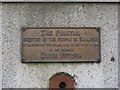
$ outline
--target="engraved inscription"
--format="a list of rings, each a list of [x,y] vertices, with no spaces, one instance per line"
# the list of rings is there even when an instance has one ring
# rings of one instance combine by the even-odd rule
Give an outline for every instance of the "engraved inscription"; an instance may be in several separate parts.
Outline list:
[[[22,62],[74,62],[91,61],[96,61],[100,60],[100,32],[94,28],[26,28],[26,29],[22,34],[22,54],[23,54],[22,58],[23,58]]]

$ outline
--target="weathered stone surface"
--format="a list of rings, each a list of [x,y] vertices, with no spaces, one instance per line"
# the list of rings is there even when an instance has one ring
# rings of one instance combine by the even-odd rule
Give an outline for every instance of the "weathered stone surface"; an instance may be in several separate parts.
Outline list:
[[[0,0],[2,2],[119,2],[120,0]]]
[[[119,86],[119,90],[120,88],[120,5],[119,3],[118,10],[118,72],[119,80],[118,78]]]
[[[118,86],[118,4],[114,4],[110,3],[109,4],[95,3],[94,4],[90,3],[3,3],[2,8],[2,21],[3,19],[2,28],[3,31],[2,34],[3,41],[2,46],[3,44],[2,51],[3,51],[2,62],[3,75],[2,84],[3,88],[37,88],[43,88],[48,87],[49,82],[49,78],[53,75],[58,72],[65,72],[70,74],[75,77],[76,83],[76,88],[117,88]],[[101,56],[102,62],[100,63],[43,63],[35,64],[33,63],[29,64],[25,64],[21,63],[20,46],[21,42],[21,38],[20,33],[21,27],[74,27],[100,27],[101,29],[101,52],[102,58]],[[111,62],[111,57],[115,57],[115,62],[113,59]]]
[[[0,3],[0,90],[2,87],[2,81],[1,83],[2,79],[2,3]]]

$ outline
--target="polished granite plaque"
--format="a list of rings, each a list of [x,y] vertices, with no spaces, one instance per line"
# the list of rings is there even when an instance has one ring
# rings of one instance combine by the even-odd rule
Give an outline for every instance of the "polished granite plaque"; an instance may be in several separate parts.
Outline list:
[[[86,27],[78,28],[68,27],[64,28],[58,27],[41,27],[39,28],[24,28],[22,31],[22,48],[21,52],[22,56],[22,62],[100,62],[100,28],[92,27]]]

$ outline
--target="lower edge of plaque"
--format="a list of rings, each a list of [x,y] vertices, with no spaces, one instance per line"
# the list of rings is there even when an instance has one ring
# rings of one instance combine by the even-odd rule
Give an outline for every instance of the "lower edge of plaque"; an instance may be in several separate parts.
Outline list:
[[[27,61],[23,59],[22,58],[21,63],[100,63],[102,61],[99,59],[95,61],[51,61],[53,60],[49,61],[51,60],[47,61]]]

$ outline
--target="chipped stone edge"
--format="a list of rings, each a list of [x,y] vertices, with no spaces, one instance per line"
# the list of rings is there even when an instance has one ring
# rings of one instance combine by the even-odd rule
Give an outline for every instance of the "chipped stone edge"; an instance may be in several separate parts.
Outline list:
[[[120,0],[0,0],[0,2],[120,2]]]

